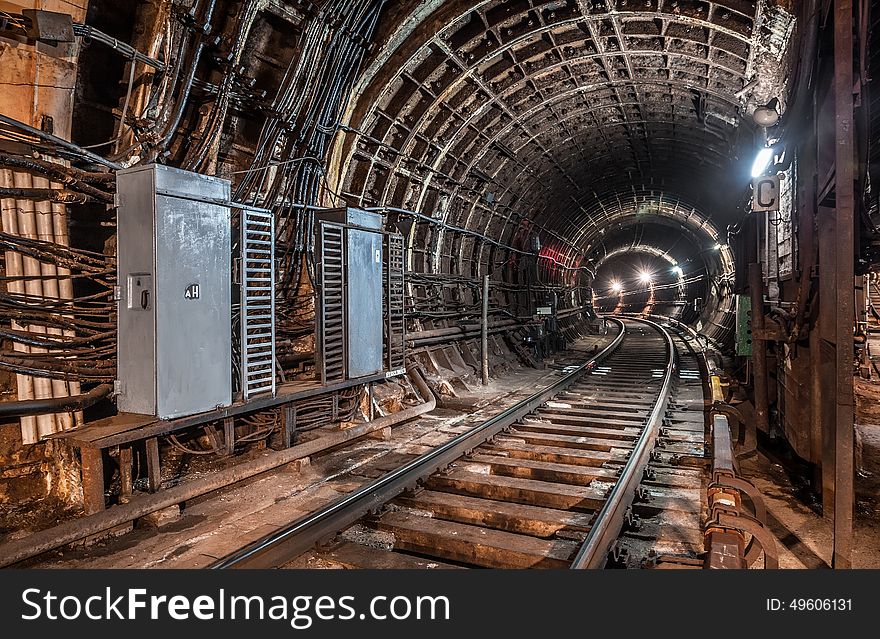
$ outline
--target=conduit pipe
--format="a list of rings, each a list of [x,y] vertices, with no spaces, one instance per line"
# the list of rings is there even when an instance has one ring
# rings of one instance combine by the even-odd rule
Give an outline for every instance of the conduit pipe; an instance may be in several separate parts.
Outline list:
[[[69,246],[67,227],[66,210],[63,205],[42,201],[36,203],[28,199],[5,198],[2,203],[3,213],[2,219],[4,231],[24,238],[35,239],[64,246]],[[62,269],[50,263],[7,251],[7,276],[27,278],[25,282],[10,280],[9,291],[38,298],[55,299],[73,299],[73,292],[69,269]],[[22,401],[46,400],[80,395],[80,383],[17,374],[18,399]],[[36,443],[44,436],[73,427],[76,418],[69,413],[35,413],[26,411],[21,419],[22,441],[26,444]],[[0,176],[0,182],[24,193],[37,189],[51,189],[60,186],[43,176],[32,176],[29,172],[4,170]],[[40,335],[76,337],[72,331],[13,323],[13,329]],[[16,343],[14,349],[24,353],[45,353],[47,349]]]
[[[103,384],[82,395],[68,396],[58,396],[53,398],[7,402],[0,402],[0,417],[17,417],[32,416],[44,413],[56,413],[60,411],[79,411],[89,407],[111,394],[113,390],[113,384]]]

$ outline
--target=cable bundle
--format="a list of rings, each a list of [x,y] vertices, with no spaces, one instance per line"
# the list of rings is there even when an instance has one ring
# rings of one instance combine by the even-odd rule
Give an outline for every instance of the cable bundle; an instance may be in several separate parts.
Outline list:
[[[0,294],[0,337],[12,343],[32,347],[30,353],[19,350],[0,349],[0,366],[19,373],[55,379],[83,381],[111,381],[115,376],[116,338],[116,315],[112,292],[115,281],[115,262],[106,256],[49,242],[0,233],[0,249],[30,258],[43,265],[52,264],[56,272],[50,275],[3,277],[7,291]],[[63,269],[70,271],[69,280],[86,279],[97,292],[72,299],[66,299],[12,292],[15,288],[24,289],[26,282],[33,280],[58,280],[66,277],[56,271]],[[27,331],[15,327],[29,327]]]

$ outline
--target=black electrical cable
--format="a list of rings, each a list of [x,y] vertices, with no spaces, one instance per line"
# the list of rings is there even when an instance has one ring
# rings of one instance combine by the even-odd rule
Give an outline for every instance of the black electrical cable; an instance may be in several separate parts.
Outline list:
[[[89,25],[77,23],[73,23],[73,32],[77,36],[101,43],[121,53],[126,57],[143,63],[160,71],[164,71],[166,67],[161,61],[152,58],[138,51],[128,44],[121,42],[115,38]]]
[[[67,397],[5,402],[0,402],[0,417],[22,417],[84,410],[112,394],[113,390],[113,384],[103,384],[81,395]]]
[[[108,167],[115,170],[119,170],[123,168],[121,165],[95,154],[79,146],[48,133],[32,127],[19,121],[4,115],[0,114],[0,123],[18,130],[51,144],[62,148],[85,160]]]

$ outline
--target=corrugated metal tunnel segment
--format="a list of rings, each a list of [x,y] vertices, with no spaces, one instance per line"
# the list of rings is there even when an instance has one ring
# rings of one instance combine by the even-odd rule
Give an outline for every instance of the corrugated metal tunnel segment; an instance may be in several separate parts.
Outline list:
[[[749,100],[766,100],[772,87],[763,79],[748,88],[761,52],[753,47],[756,23],[774,27],[775,13],[765,14],[766,2],[695,2],[683,0],[519,2],[447,3],[422,23],[403,24],[393,37],[406,39],[393,53],[381,54],[364,77],[361,99],[352,119],[349,166],[343,190],[365,204],[391,204],[425,212],[507,242],[513,239],[523,218],[530,217],[543,232],[545,244],[555,244],[570,263],[592,219],[607,222],[617,195],[645,191],[664,198],[702,202],[704,182],[717,180],[731,164],[732,151],[740,142],[740,117]],[[436,248],[426,261],[486,258],[474,240],[461,239],[464,250]]]

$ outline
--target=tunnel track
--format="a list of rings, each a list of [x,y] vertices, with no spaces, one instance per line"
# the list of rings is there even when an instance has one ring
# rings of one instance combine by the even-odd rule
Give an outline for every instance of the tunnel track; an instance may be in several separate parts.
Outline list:
[[[546,388],[434,450],[359,489],[216,562],[214,568],[304,567],[324,562],[363,567],[443,567],[454,566],[512,568],[545,567],[603,568],[623,529],[633,520],[631,507],[646,474],[672,394],[677,350],[669,331],[648,320],[620,319],[620,334],[605,350]],[[333,538],[332,543],[315,551],[315,544]]]

